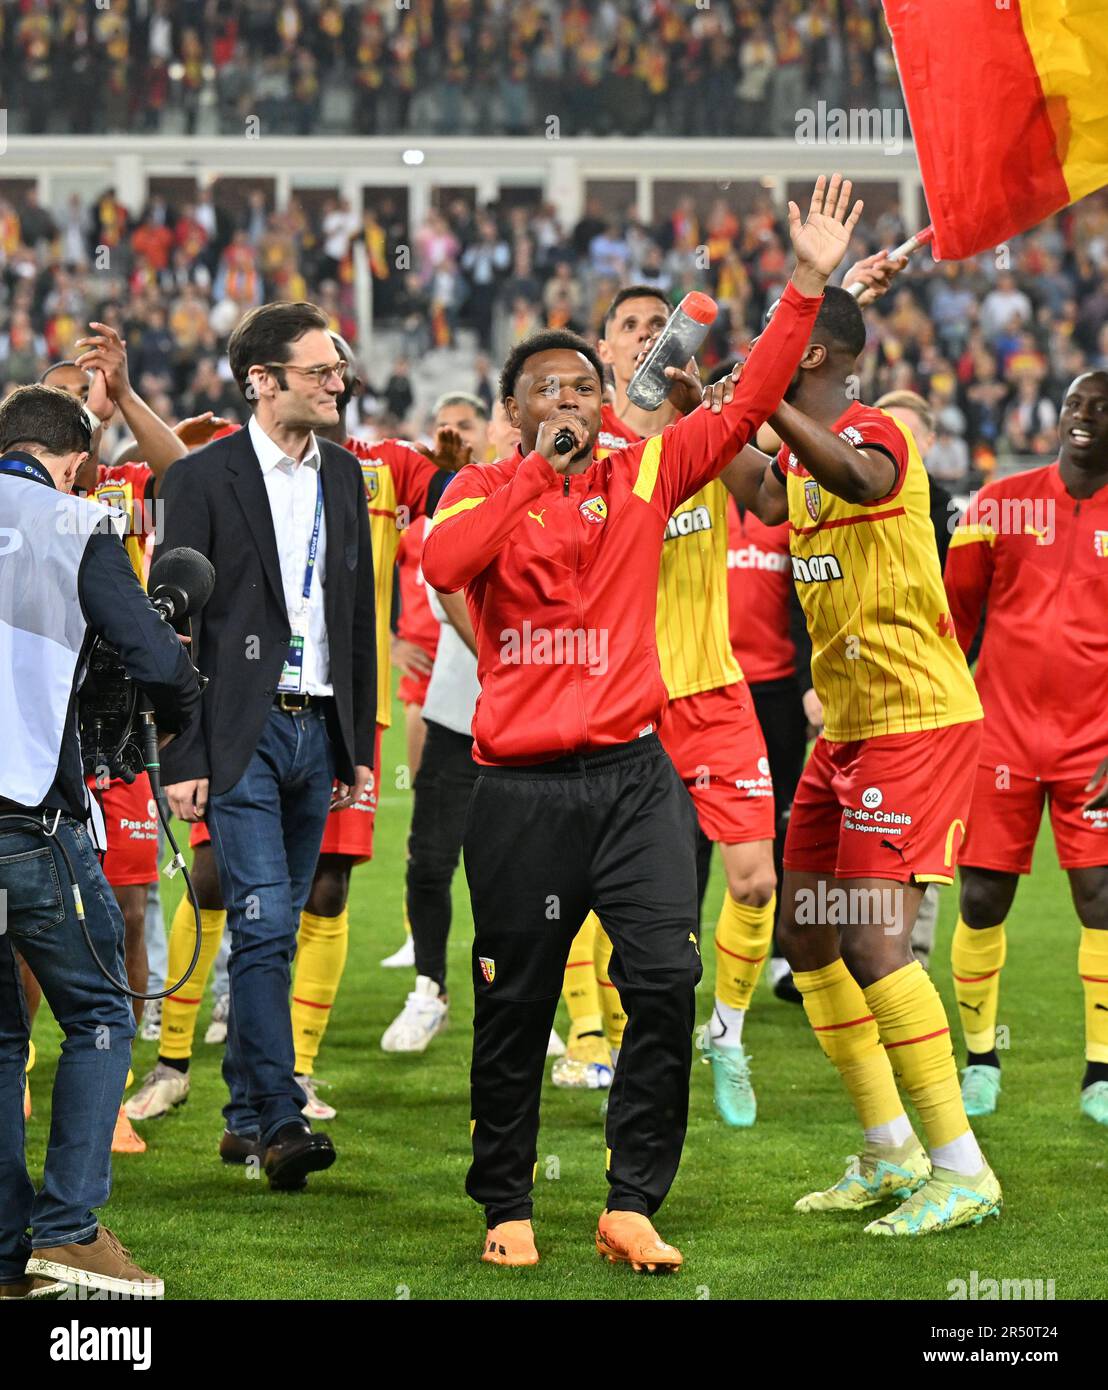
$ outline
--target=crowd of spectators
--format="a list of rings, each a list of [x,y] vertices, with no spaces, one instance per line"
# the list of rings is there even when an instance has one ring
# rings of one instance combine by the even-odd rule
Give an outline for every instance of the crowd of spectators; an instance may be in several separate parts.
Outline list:
[[[246,120],[256,118],[262,133],[550,134],[549,117],[557,116],[560,134],[793,135],[797,110],[813,107],[817,96],[832,106],[891,109],[902,105],[880,0],[112,0],[13,0],[0,11],[0,63],[12,79],[6,102],[13,131],[34,133],[139,132],[242,134]]]
[[[616,289],[628,282],[655,285],[674,303],[691,287],[712,292],[721,309],[702,356],[704,367],[742,352],[785,283],[791,262],[786,227],[766,195],[744,201],[723,191],[701,203],[690,193],[653,225],[604,214],[592,200],[574,226],[564,226],[551,205],[477,208],[456,197],[410,229],[397,203],[381,197],[364,214],[333,198],[311,216],[297,201],[274,210],[259,190],[232,212],[208,188],[175,208],[156,197],[133,217],[111,189],[87,206],[74,196],[59,209],[46,209],[30,191],[17,203],[0,199],[0,381],[7,387],[35,379],[48,362],[71,357],[91,318],[111,323],[127,338],[132,380],[157,411],[170,422],[208,409],[239,420],[243,410],[223,358],[227,336],[245,309],[272,298],[314,298],[357,348],[353,248],[363,245],[374,288],[374,329],[390,329],[406,344],[407,358],[368,386],[361,407],[367,433],[417,432],[424,422],[413,417],[412,363],[439,348],[461,348],[467,379],[455,384],[492,395],[495,365],[511,345],[540,327],[565,327],[593,336]],[[955,485],[991,472],[1000,456],[1050,458],[1055,453],[1058,403],[1069,380],[1088,367],[1108,368],[1108,194],[1095,195],[994,252],[960,263],[935,263],[925,251],[867,313],[870,343],[862,364],[861,397],[870,400],[891,389],[913,389],[930,399],[939,438],[926,463],[938,478]],[[906,232],[894,208],[858,226],[853,257],[897,244]]]

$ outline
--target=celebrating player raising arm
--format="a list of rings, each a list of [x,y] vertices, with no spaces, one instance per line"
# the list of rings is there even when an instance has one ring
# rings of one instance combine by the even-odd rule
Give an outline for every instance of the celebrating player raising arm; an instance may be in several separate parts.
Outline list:
[[[959,838],[964,832],[980,735],[980,707],[947,610],[930,519],[927,478],[910,432],[884,413],[861,405],[854,399],[855,363],[866,342],[860,309],[844,290],[828,290],[799,369],[771,423],[785,443],[769,470],[748,450],[735,466],[759,515],[773,522],[787,501],[794,575],[812,638],[812,677],[826,722],[798,788],[787,832],[780,937],[813,1028],[846,1084],[865,1133],[862,1155],[837,1185],[797,1202],[803,1212],[858,1208],[901,1195],[902,1206],[865,1228],[873,1234],[918,1234],[978,1221],[1000,1210],[1000,1189],[973,1136],[962,1105],[945,1012],[933,985],[911,954],[909,938],[924,883],[951,881]],[[898,1096],[894,1070],[920,1115],[931,1148],[930,1160],[915,1137]],[[716,391],[707,408],[727,408]]]
[[[482,690],[474,720],[475,758],[484,767],[473,791],[464,850],[474,914],[475,1033],[472,1073],[473,1161],[466,1190],[485,1207],[489,1230],[483,1258],[492,1263],[535,1264],[531,1195],[543,1064],[569,946],[589,909],[595,907],[615,945],[611,971],[629,1017],[607,1120],[609,1199],[597,1230],[597,1248],[609,1258],[651,1268],[680,1265],[680,1253],[660,1241],[650,1222],[675,1177],[686,1125],[695,982],[699,979],[693,822],[690,800],[656,737],[667,701],[654,637],[658,570],[665,529],[675,506],[716,475],[778,402],[804,349],[827,275],[839,263],[860,210],[836,175],[828,189],[821,178],[807,223],[793,219],[798,266],[774,322],[752,355],[731,403],[717,414],[700,410],[644,443],[598,458],[593,454],[601,416],[601,367],[591,348],[571,334],[543,333],[513,349],[502,374],[501,395],[523,441],[514,459],[463,469],[442,498],[424,549],[424,577],[440,592],[464,589],[476,636]]]

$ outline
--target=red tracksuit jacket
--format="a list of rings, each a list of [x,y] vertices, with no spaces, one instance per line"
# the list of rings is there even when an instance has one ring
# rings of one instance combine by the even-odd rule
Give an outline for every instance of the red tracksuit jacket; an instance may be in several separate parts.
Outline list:
[[[717,415],[700,408],[653,438],[593,461],[584,473],[559,475],[538,452],[463,469],[443,494],[423,551],[423,573],[431,587],[447,593],[464,588],[477,639],[481,692],[474,718],[474,759],[487,764],[527,764],[628,742],[658,729],[668,701],[656,649],[655,622],[659,565],[665,527],[674,508],[722,471],[779,403],[799,363],[823,297],[804,298],[790,286],[745,365],[732,402]]]
[[[1067,493],[1056,463],[990,482],[977,493],[952,538],[943,576],[958,640],[967,652],[975,636],[984,607],[987,621],[975,678],[985,714],[979,763],[990,766],[1007,766],[1014,775],[1050,779],[1089,778],[1108,751],[1108,707],[1103,690],[1108,668],[1108,486],[1079,502]]]

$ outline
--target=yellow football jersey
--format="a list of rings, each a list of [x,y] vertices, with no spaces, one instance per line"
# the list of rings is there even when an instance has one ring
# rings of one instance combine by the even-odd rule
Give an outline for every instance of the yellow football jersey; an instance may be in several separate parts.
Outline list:
[[[97,481],[89,496],[126,518],[126,527],[123,542],[136,576],[145,588],[146,560],[146,541],[154,526],[153,472],[145,462],[112,465],[98,465]]]
[[[396,558],[402,532],[408,525],[422,518],[429,481],[436,471],[435,466],[413,446],[398,440],[385,440],[375,445],[351,438],[346,445],[359,459],[366,489],[374,566],[378,685],[377,698],[377,723],[385,727],[391,724],[391,689],[390,622]]]
[[[659,572],[656,631],[661,673],[671,700],[731,684],[744,678],[730,641],[728,597],[727,547],[728,520],[726,488],[715,479],[683,503],[670,518],[666,530]],[[617,417],[611,406],[604,406],[597,456],[639,442],[641,438]]]
[[[671,700],[730,684],[743,678],[730,641],[727,578],[727,491],[717,478],[679,506],[667,523],[660,566],[656,628],[661,671]]]
[[[876,736],[924,731],[983,718],[981,706],[949,613],[930,516],[928,477],[910,431],[886,413],[854,402],[831,429],[850,444],[881,449],[898,464],[897,483],[889,496],[869,504],[851,504],[820,487],[784,445],[779,460],[786,473],[793,575],[811,636],[813,685],[824,707],[824,737],[835,742],[850,742]]]

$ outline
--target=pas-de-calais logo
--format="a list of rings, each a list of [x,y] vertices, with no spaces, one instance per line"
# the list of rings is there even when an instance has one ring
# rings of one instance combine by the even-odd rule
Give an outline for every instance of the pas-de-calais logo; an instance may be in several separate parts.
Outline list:
[[[479,963],[483,977],[486,983],[490,984],[494,981],[496,969],[495,960],[491,958],[479,957]]]
[[[757,762],[757,769],[760,775],[764,777],[770,775],[770,768],[767,756],[760,756]]]
[[[1094,549],[1097,556],[1101,558],[1108,558],[1108,531],[1098,530],[1094,532]]]
[[[376,464],[363,462],[361,468],[365,489],[370,502],[375,500],[379,492],[380,484]]]
[[[580,505],[579,510],[586,521],[598,525],[605,521],[608,513],[606,502],[600,495],[586,500]]]
[[[875,787],[869,787],[863,791],[861,798],[862,806],[868,809],[877,809],[882,805],[883,799],[883,794],[879,788]]]
[[[807,511],[813,522],[818,521],[821,509],[821,497],[819,483],[813,479],[807,479],[804,485],[804,498]]]

